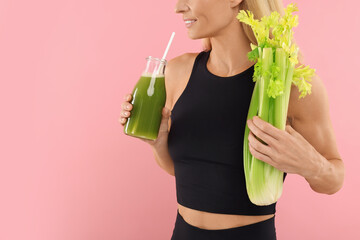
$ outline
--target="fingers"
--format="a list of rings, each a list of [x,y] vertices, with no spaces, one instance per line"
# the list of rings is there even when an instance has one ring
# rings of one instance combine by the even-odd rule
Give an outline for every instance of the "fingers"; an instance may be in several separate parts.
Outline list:
[[[124,96],[124,100],[129,101],[131,101],[132,97],[132,95],[131,94],[127,94]]]
[[[131,94],[127,94],[124,96],[124,100],[127,102],[123,102],[121,106],[122,106],[122,110],[124,110],[128,111],[132,109],[132,104],[130,102],[132,98],[132,95]]]
[[[259,142],[250,130],[248,138],[249,142],[249,145],[258,152],[265,154],[263,155],[271,156],[271,153],[272,151],[270,147],[261,143],[260,140]]]
[[[129,117],[131,113],[128,111],[122,111],[121,114],[122,117],[127,117],[125,118]]]
[[[260,126],[255,125],[253,120],[249,119],[248,121],[247,119],[247,124],[251,133],[252,133],[257,137],[259,138],[267,144],[272,146],[276,145],[276,141],[277,139],[267,133],[259,127]]]
[[[127,94],[124,96],[124,100],[127,102],[123,102],[121,105],[122,110],[120,114],[119,122],[123,125],[126,123],[128,116],[129,118],[131,114],[130,111],[132,110],[133,106],[130,102],[132,98],[132,96],[131,94]]]
[[[283,133],[283,131],[275,127],[269,123],[263,120],[259,117],[258,116],[254,116],[252,120],[253,121],[250,121],[255,128],[264,135],[269,136],[268,138],[271,140],[277,139],[275,140],[280,140],[281,137]],[[260,137],[260,136],[255,133],[256,136]],[[268,144],[270,143],[268,142],[267,142]],[[265,140],[264,138],[263,140]]]
[[[130,117],[131,113],[128,111],[123,111],[122,110],[121,115],[119,119],[119,121],[123,126],[126,122],[128,117]]]
[[[126,123],[127,119],[131,114],[130,112],[126,111],[122,111],[121,113],[121,117],[119,118],[119,122],[123,125]]]
[[[128,102],[124,102],[121,104],[122,110],[130,111],[132,109],[133,105],[130,103]]]
[[[124,125],[126,123],[127,119],[127,118],[120,117],[119,120],[120,124]]]

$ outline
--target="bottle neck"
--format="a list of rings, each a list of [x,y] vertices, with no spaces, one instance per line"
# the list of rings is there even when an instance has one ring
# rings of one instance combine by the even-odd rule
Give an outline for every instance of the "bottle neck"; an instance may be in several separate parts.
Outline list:
[[[154,73],[157,75],[164,75],[165,73],[165,68],[167,63],[168,62],[164,59],[155,58],[150,56],[146,58],[147,62],[146,67],[143,73],[144,74],[149,75],[153,75]]]

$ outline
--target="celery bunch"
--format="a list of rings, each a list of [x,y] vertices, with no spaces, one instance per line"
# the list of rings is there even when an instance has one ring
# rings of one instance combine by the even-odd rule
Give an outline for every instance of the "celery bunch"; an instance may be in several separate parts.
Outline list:
[[[285,130],[290,92],[292,82],[296,85],[301,93],[299,99],[311,93],[311,78],[314,74],[315,70],[303,65],[295,68],[297,62],[298,48],[296,44],[292,42],[293,36],[293,27],[298,26],[298,16],[291,14],[298,10],[295,4],[289,4],[285,9],[285,15],[281,16],[277,11],[272,12],[271,15],[262,17],[261,20],[254,19],[253,12],[241,10],[237,16],[238,20],[251,26],[257,41],[258,45],[251,44],[251,50],[247,56],[252,61],[256,61],[254,68],[253,80],[255,84],[249,109],[247,119],[251,119],[256,115],[265,121],[280,129]],[[243,151],[244,161],[244,167],[247,192],[250,200],[253,204],[260,205],[269,205],[276,202],[281,195],[283,184],[283,172],[260,160],[253,157],[249,150],[249,145],[248,141],[249,129],[246,124],[244,139]],[[268,37],[271,29],[273,38]]]

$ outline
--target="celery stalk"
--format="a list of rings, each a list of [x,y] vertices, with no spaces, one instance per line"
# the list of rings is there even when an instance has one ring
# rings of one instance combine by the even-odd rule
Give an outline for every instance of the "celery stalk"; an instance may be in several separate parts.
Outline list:
[[[285,130],[285,127],[287,115],[286,94],[281,94],[281,95],[275,98],[274,101],[274,108],[275,116],[279,116],[274,118],[274,126],[280,129]],[[276,54],[275,61],[276,65],[280,67],[280,71],[278,77],[285,89],[285,93],[290,92],[290,89],[288,92],[288,84],[290,81],[290,88],[291,86],[291,78],[286,78],[287,66],[287,61],[286,54],[284,50],[280,48],[276,48]]]
[[[286,90],[285,95],[285,107],[286,115],[287,115],[289,99],[291,89],[291,85],[293,77],[294,69],[295,64],[290,62],[289,61],[289,66],[287,70],[287,73],[285,85]],[[283,131],[285,128],[286,121],[285,120]]]
[[[250,200],[259,205],[267,205],[269,200],[274,203],[280,196],[282,192],[283,172],[282,172],[270,165],[256,158],[250,154],[249,158],[247,161],[248,171],[245,171],[245,175],[247,184],[247,190]],[[272,48],[264,48],[262,51],[262,75],[257,83],[259,87],[258,91],[258,96],[259,100],[258,105],[258,116],[263,120],[273,124],[275,119],[273,115],[274,105],[275,104],[273,99],[269,97],[266,91],[269,85],[271,68],[273,63],[273,53]],[[285,56],[283,53],[283,60],[285,60]],[[264,143],[260,138],[259,141]]]
[[[253,78],[255,84],[249,108],[247,119],[251,119],[257,115],[263,120],[282,130],[285,130],[288,108],[290,92],[292,83],[297,86],[301,94],[299,98],[311,93],[311,84],[308,83],[316,70],[302,65],[296,68],[298,48],[292,41],[293,32],[292,28],[298,25],[297,16],[292,16],[292,12],[297,11],[296,4],[289,4],[285,10],[285,16],[280,16],[279,12],[272,12],[270,16],[263,16],[261,20],[255,19],[253,13],[241,9],[237,17],[239,21],[250,25],[256,38],[258,45],[250,44],[252,51],[248,53],[248,58],[252,61],[256,61]],[[251,202],[257,205],[268,205],[274,203],[280,198],[283,187],[283,172],[264,162],[256,158],[250,153],[248,139],[249,133],[249,129],[246,123],[245,129],[243,151],[243,159],[247,193]],[[271,28],[274,39],[268,36]],[[257,139],[264,144],[266,144],[261,139]]]
[[[272,49],[270,48],[264,48],[262,54],[262,61],[263,65],[262,70],[262,74],[260,79],[259,90],[259,111],[258,115],[262,120],[267,121],[268,121],[269,106],[269,97],[267,93],[266,95],[267,88],[268,90],[269,80],[270,76],[269,75],[270,70],[273,60],[273,56]]]
[[[250,152],[249,147],[248,137],[250,129],[248,127],[246,124],[244,137],[243,154],[244,168],[246,183],[246,187],[251,200],[253,195],[251,189],[257,189],[254,185],[251,180],[250,173],[253,166],[253,162],[254,162],[252,158],[253,157]],[[251,119],[255,116],[256,116],[258,112],[259,98],[259,82],[261,81],[256,81],[255,84],[253,91],[251,100],[247,117],[247,119]]]

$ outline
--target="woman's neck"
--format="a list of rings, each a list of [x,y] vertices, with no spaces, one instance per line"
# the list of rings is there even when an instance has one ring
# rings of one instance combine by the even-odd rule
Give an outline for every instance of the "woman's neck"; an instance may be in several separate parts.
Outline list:
[[[216,36],[210,38],[212,48],[207,65],[209,69],[211,69],[214,74],[221,76],[230,76],[235,75],[255,64],[248,59],[247,54],[251,49],[249,40],[246,36],[238,20],[235,17],[234,21],[225,28]]]

